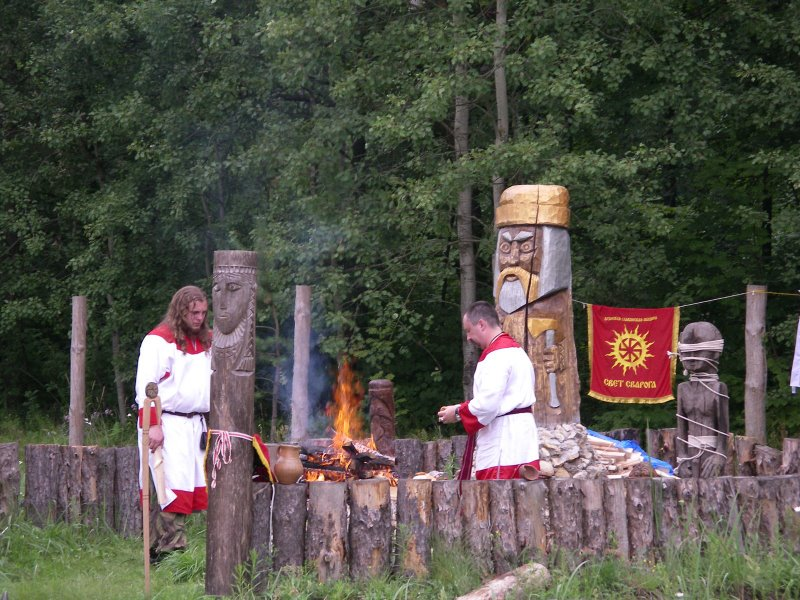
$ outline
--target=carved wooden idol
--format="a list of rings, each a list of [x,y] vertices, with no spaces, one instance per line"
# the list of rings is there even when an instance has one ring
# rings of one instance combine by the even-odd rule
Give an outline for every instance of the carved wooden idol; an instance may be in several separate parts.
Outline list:
[[[580,422],[579,382],[574,338],[571,287],[571,261],[569,231],[569,194],[565,187],[550,185],[520,185],[507,188],[501,196],[495,215],[495,226],[498,232],[495,259],[495,300],[503,329],[521,344],[532,361],[536,377],[536,400],[534,411],[537,426],[553,427],[559,424]]]
[[[707,322],[696,322],[688,324],[680,335],[678,347],[679,358],[685,369],[684,373],[689,375],[689,381],[680,383],[677,389],[677,423],[676,446],[678,467],[677,472],[680,477],[713,477],[721,474],[727,458],[727,439],[730,432],[727,385],[719,380],[718,372],[719,360],[724,344],[720,331],[712,324]]]
[[[369,406],[370,430],[372,438],[378,451],[391,456],[395,456],[395,410],[392,381],[384,379],[378,379],[369,381],[368,393],[370,402]]]
[[[228,596],[235,580],[236,568],[247,561],[250,549],[252,522],[252,495],[250,491],[253,463],[253,449],[251,440],[235,434],[252,435],[254,428],[255,350],[255,320],[257,277],[257,253],[244,251],[216,251],[214,255],[214,269],[212,293],[213,323],[210,428],[212,432],[207,471],[209,486],[206,563],[206,593],[213,596]],[[222,459],[215,460],[218,450]]]

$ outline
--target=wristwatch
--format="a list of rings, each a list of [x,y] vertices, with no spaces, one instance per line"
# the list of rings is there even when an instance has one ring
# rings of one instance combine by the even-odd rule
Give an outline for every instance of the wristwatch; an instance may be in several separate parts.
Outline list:
[[[460,422],[461,420],[460,411],[459,413],[460,406],[458,405],[456,405],[455,412],[455,418],[456,422]]]

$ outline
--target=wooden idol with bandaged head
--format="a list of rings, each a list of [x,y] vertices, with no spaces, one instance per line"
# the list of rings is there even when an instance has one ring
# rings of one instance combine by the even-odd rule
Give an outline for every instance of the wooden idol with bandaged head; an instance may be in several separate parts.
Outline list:
[[[495,257],[495,300],[503,329],[521,344],[532,361],[536,377],[536,391],[535,418],[538,426],[551,427],[564,423],[580,422],[580,403],[577,361],[574,339],[571,288],[571,263],[569,231],[569,195],[566,188],[553,185],[518,185],[506,189],[501,196],[495,215],[497,242]]]

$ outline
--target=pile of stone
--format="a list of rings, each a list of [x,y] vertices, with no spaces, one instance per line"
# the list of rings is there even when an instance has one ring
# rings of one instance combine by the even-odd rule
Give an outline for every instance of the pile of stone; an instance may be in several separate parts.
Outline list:
[[[603,477],[608,474],[604,464],[599,460],[590,441],[586,428],[580,424],[561,424],[554,428],[539,428],[540,471],[542,476],[582,479],[593,479]]]

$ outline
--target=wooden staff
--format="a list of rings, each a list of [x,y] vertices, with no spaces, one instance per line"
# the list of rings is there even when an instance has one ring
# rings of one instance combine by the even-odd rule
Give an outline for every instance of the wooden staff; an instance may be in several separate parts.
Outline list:
[[[150,491],[149,444],[150,410],[153,396],[157,396],[158,390],[157,384],[151,382],[147,384],[145,392],[147,398],[143,405],[142,424],[141,460],[142,482],[142,511],[144,566],[144,588],[145,598],[150,598],[150,557],[149,553],[150,539]]]

